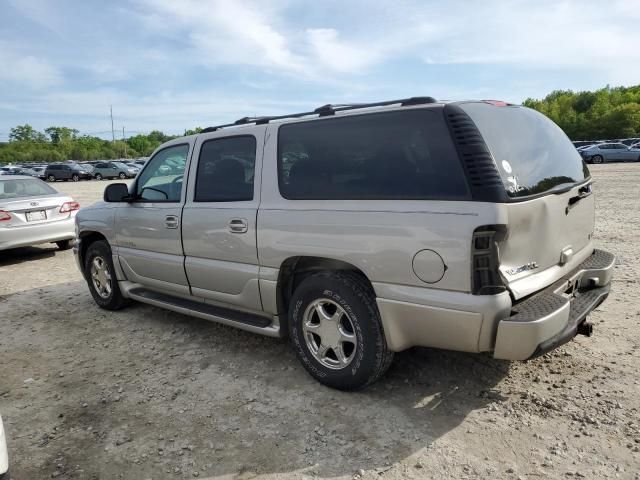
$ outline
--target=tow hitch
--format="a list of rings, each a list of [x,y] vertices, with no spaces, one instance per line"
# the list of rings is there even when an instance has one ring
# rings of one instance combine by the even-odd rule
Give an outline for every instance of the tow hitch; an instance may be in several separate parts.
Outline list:
[[[577,334],[584,335],[588,337],[592,336],[593,328],[593,324],[589,322],[585,321],[584,321],[578,325],[577,330]]]

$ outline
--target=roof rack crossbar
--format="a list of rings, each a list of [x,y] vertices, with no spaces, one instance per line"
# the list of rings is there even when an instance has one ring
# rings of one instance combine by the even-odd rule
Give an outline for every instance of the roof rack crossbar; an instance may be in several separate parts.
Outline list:
[[[426,96],[424,97],[411,97],[403,99],[385,101],[368,103],[340,104],[327,104],[317,108],[312,111],[274,116],[243,117],[237,120],[233,123],[204,128],[201,133],[213,132],[225,128],[244,125],[253,124],[259,125],[268,123],[275,120],[292,119],[308,116],[317,115],[321,117],[333,115],[337,112],[351,110],[378,107],[399,104],[402,106],[409,106],[432,103],[437,103],[433,97]]]

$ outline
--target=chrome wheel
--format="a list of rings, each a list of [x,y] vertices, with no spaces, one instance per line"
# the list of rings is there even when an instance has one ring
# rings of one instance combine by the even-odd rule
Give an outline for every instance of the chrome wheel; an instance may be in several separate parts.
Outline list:
[[[336,303],[328,299],[319,299],[310,303],[304,313],[302,329],[307,347],[316,360],[326,367],[337,370],[346,368],[354,359],[357,348],[357,339],[353,324],[345,310]]]
[[[98,295],[103,298],[106,299],[110,297],[112,290],[112,283],[111,274],[109,271],[107,262],[100,256],[95,256],[91,265],[91,274],[93,286]]]

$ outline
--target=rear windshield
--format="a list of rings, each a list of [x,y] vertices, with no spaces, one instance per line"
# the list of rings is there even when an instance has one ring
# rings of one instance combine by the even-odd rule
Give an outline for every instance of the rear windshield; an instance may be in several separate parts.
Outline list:
[[[547,117],[534,110],[524,107],[496,106],[486,103],[460,103],[461,108],[469,115],[478,128],[491,152],[496,163],[509,197],[522,197],[542,193],[554,188],[560,188],[584,181],[590,174],[579,153],[561,129]]]
[[[0,180],[0,199],[8,199],[22,197],[43,196],[57,193],[55,190],[45,183],[37,179],[15,179],[11,180]]]
[[[390,199],[465,199],[469,196],[464,174],[440,111],[419,109],[400,112],[390,112],[342,117],[282,125],[279,130],[278,149],[278,167],[280,192],[286,199]]]

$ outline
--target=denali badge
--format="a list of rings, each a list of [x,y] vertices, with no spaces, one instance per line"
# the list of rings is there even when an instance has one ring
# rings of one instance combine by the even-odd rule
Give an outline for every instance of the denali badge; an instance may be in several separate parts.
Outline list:
[[[514,267],[510,269],[506,270],[506,273],[510,275],[515,275],[524,271],[526,271],[533,270],[538,268],[538,264],[535,262],[530,262],[526,264],[518,267]]]

